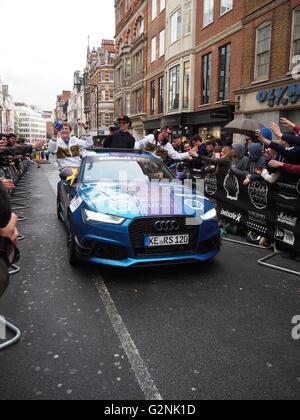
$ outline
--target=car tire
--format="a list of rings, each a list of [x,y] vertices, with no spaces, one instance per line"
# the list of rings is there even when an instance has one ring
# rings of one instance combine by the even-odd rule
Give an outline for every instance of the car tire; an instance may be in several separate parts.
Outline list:
[[[76,246],[75,237],[70,219],[69,220],[69,226],[68,247],[68,251],[69,261],[70,265],[74,266],[78,264],[79,261],[76,254]]]
[[[62,221],[63,220],[61,214],[60,207],[60,203],[58,197],[57,200],[57,217],[59,221]]]

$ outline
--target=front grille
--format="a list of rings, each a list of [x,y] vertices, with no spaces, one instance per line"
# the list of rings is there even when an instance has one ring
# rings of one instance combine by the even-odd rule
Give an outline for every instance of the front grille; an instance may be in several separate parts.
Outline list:
[[[172,255],[180,253],[186,253],[195,252],[199,233],[199,226],[186,226],[186,218],[159,217],[161,218],[142,218],[133,220],[129,227],[129,232],[134,250],[137,257],[141,257],[149,255],[153,256],[168,255]],[[144,236],[153,236],[186,235],[187,233],[190,237],[190,243],[187,245],[167,246],[150,248],[145,248],[144,243]],[[155,222],[163,220],[175,220],[179,225],[179,230],[175,232],[157,233],[154,227]]]

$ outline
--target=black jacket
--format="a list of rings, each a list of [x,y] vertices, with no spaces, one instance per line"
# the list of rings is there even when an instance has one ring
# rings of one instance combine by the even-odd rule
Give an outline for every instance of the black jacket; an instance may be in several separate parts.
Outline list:
[[[135,147],[135,140],[133,136],[128,132],[125,133],[120,131],[115,133],[111,136],[108,137],[104,143],[104,147],[106,148],[117,149],[134,149]]]
[[[6,190],[0,181],[0,228],[3,228],[7,226],[11,218],[11,206],[9,198]]]
[[[300,159],[300,143],[299,141],[299,146],[291,146],[290,148],[286,148],[278,143],[272,142],[270,146],[270,148],[271,148],[277,152],[280,156],[284,157],[284,162],[287,163],[295,165],[299,165]],[[283,140],[287,141],[289,140],[285,140],[287,136],[283,136]]]

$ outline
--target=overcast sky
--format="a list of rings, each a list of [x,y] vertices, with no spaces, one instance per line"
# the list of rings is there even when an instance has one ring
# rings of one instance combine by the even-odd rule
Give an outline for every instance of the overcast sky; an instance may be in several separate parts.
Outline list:
[[[76,70],[83,70],[85,66],[87,46],[89,35],[91,47],[100,45],[102,39],[114,39],[115,30],[114,11],[114,0],[0,0],[1,31],[0,40],[0,77],[3,83],[9,85],[9,90],[15,101],[22,101],[39,106],[45,110],[54,110],[56,97],[62,90],[72,90],[73,75]]]

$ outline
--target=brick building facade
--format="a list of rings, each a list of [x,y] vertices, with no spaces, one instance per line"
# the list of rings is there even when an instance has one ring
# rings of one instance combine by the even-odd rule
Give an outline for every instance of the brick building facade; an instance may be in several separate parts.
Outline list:
[[[261,0],[255,1],[251,0],[246,2],[243,20],[244,46],[243,63],[241,88],[235,92],[240,102],[240,108],[237,112],[237,116],[244,116],[258,120],[267,126],[272,122],[278,122],[282,116],[299,122],[300,98],[299,70],[300,56],[300,0]]]
[[[153,6],[152,1],[148,1],[148,32],[147,36],[148,40],[147,63],[146,80],[147,95],[146,98],[146,119],[144,125],[146,131],[150,132],[161,127],[161,119],[164,115],[165,109],[165,85],[166,81],[165,74],[165,55],[166,33],[166,11],[165,2],[161,2],[160,0],[156,0],[156,2]]]
[[[134,136],[138,138],[142,138],[144,133],[144,121],[146,117],[147,109],[147,98],[146,79],[148,31],[148,1],[142,0],[117,0],[115,4],[116,16],[116,57],[115,66],[116,76],[115,80],[116,84],[115,89],[115,111],[116,115],[130,115],[132,122],[132,128]]]
[[[116,2],[117,22],[117,75],[116,106],[117,112],[131,115],[134,122],[134,135],[141,137],[144,131],[151,132],[164,124],[170,124],[178,134],[200,134],[204,139],[214,136],[218,137],[225,134],[223,127],[235,117],[245,116],[258,119],[267,124],[283,115],[297,121],[297,113],[299,109],[300,85],[298,87],[300,68],[300,0],[155,0],[130,2],[120,0]],[[137,78],[135,56],[136,44],[143,53]],[[143,19],[142,29],[136,31],[138,19]]]
[[[194,134],[200,134],[204,139],[210,136],[221,137],[222,129],[233,117],[235,109],[235,96],[233,92],[241,86],[242,74],[243,34],[242,19],[244,15],[244,9],[247,1],[241,0],[227,1],[215,0],[211,9],[205,7],[209,2],[198,1],[196,30],[195,61],[195,83],[194,88],[195,92],[194,113],[188,117],[187,124]]]

